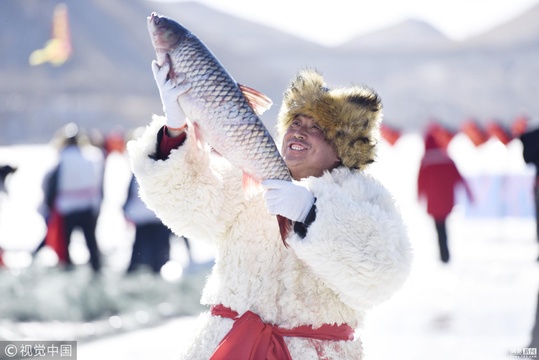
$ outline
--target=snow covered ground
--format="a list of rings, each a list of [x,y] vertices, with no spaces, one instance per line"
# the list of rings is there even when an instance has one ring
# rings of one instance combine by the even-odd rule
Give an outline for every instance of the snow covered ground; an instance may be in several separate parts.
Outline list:
[[[455,233],[452,249],[455,261],[448,266],[443,266],[436,261],[436,250],[428,236],[414,236],[417,260],[412,274],[406,286],[389,301],[373,310],[368,317],[365,327],[358,333],[364,343],[366,359],[371,360],[407,359],[412,360],[472,360],[481,359],[498,360],[509,359],[510,351],[528,346],[535,316],[539,277],[538,266],[536,262],[537,249],[530,222],[507,222],[493,227],[489,224],[478,224],[462,226]],[[196,317],[189,316],[173,319],[161,325],[88,342],[79,343],[79,359],[88,360],[100,357],[119,360],[138,359],[171,359],[188,335]],[[503,233],[518,228],[520,235],[513,238],[506,238]],[[490,229],[481,238],[476,235],[485,229]],[[463,237],[457,240],[456,233]]]
[[[107,198],[98,229],[99,241],[107,260],[107,275],[96,281],[83,265],[72,273],[64,273],[48,266],[55,260],[46,254],[32,263],[25,251],[38,245],[44,231],[44,225],[36,210],[39,203],[40,176],[54,160],[53,153],[45,146],[16,146],[0,148],[0,162],[20,166],[9,183],[10,195],[0,200],[0,245],[8,250],[5,261],[13,269],[0,272],[0,339],[79,339],[78,359],[171,359],[190,332],[199,311],[203,310],[196,302],[212,257],[212,249],[194,243],[194,256],[199,266],[188,268],[183,244],[177,238],[173,244],[173,261],[165,279],[145,274],[132,278],[122,276],[130,253],[132,230],[125,225],[119,209],[127,179],[128,169],[124,157],[117,156],[110,159]],[[416,199],[415,182],[423,145],[417,134],[404,135],[393,147],[382,143],[379,160],[372,170],[394,193],[407,223],[415,252],[413,272],[405,285],[393,298],[369,312],[365,327],[356,333],[364,342],[366,360],[510,359],[510,352],[528,347],[534,322],[539,288],[539,247],[535,235],[535,223],[530,214],[531,198],[526,188],[511,189],[513,205],[518,204],[522,216],[479,216],[463,203],[456,208],[448,223],[452,262],[446,265],[439,262],[434,226]],[[522,162],[520,144],[515,141],[504,147],[493,141],[477,148],[459,134],[450,144],[450,152],[466,177],[483,176],[491,177],[508,176],[517,177],[530,185],[533,171]],[[87,258],[82,239],[74,238],[73,251],[81,265]],[[95,296],[96,301],[81,301]],[[496,207],[501,200],[492,202]]]

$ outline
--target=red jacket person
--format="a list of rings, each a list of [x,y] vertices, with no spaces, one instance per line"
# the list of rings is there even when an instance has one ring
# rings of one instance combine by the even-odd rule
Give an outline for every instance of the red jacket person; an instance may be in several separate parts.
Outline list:
[[[432,134],[428,133],[425,138],[425,152],[421,162],[418,177],[418,196],[420,201],[426,199],[426,211],[433,218],[435,225],[438,238],[440,256],[440,260],[445,263],[449,262],[450,256],[446,226],[446,221],[455,205],[455,190],[457,186],[462,185],[465,189],[469,198],[472,199],[472,195],[467,183],[460,173],[456,165],[447,153],[446,149],[438,144],[435,138]]]

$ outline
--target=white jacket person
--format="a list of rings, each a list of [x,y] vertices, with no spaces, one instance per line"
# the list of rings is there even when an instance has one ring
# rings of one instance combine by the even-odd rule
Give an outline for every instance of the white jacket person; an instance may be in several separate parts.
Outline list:
[[[193,130],[184,126],[184,116],[176,101],[178,94],[189,90],[189,84],[174,85],[165,79],[169,64],[159,67],[154,63],[154,75],[161,93],[166,117],[156,117],[142,137],[128,144],[133,170],[140,183],[142,198],[173,231],[194,241],[205,241],[216,245],[216,262],[203,292],[202,303],[211,306],[211,310],[201,315],[189,347],[183,350],[182,359],[362,359],[362,341],[352,333],[362,325],[367,310],[390,297],[403,283],[410,269],[411,252],[405,227],[391,195],[378,181],[362,171],[374,159],[376,138],[381,118],[381,103],[376,93],[362,86],[329,90],[318,72],[310,70],[300,71],[286,92],[278,121],[283,157],[294,178],[293,182],[271,180],[264,182],[264,195],[246,199],[243,193],[241,171],[233,167],[224,159],[197,146]],[[295,222],[284,245],[276,219],[277,213]],[[176,140],[179,146],[168,153],[164,144]]]

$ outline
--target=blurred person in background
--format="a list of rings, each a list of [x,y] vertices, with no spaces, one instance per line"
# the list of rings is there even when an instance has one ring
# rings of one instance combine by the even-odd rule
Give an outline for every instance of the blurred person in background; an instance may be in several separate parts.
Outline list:
[[[57,140],[59,147],[58,162],[49,173],[45,175],[43,183],[44,203],[40,211],[47,221],[47,233],[43,242],[34,253],[38,251],[44,244],[52,247],[56,252],[59,258],[59,262],[65,264],[67,268],[71,268],[72,262],[69,253],[69,245],[73,231],[77,228],[81,230],[84,236],[89,253],[91,267],[95,272],[99,272],[101,268],[101,257],[98,247],[96,236],[96,227],[103,196],[104,159],[102,151],[94,146],[83,136],[75,123],[69,123],[63,127]]]
[[[533,187],[533,192],[535,207],[536,229],[536,236],[539,241],[539,128],[525,132],[519,137],[523,145],[523,157],[525,162],[534,166],[536,174]]]
[[[1,208],[2,196],[7,194],[8,193],[7,182],[8,178],[12,176],[10,175],[14,173],[17,171],[17,168],[13,167],[10,165],[2,165],[4,166],[0,166],[0,210]]]
[[[131,257],[127,272],[130,273],[144,267],[150,268],[154,273],[158,273],[163,265],[170,259],[170,237],[174,235],[171,230],[166,226],[162,222],[153,211],[149,209],[139,196],[139,185],[136,177],[132,175],[128,188],[127,196],[123,208],[124,216],[128,223],[132,224],[135,228],[135,238],[133,244]],[[144,127],[134,129],[128,136],[127,139],[134,139],[140,137],[144,131]],[[188,264],[192,264],[192,259],[190,245],[188,239],[182,236],[184,242],[187,250]]]
[[[109,131],[106,135],[104,139],[103,146],[105,152],[108,155],[114,152],[120,153],[124,153],[125,149],[125,145],[126,141],[124,133],[125,133],[124,128],[120,126],[118,126],[113,129]]]
[[[426,200],[426,211],[434,220],[438,240],[440,259],[443,263],[448,263],[450,259],[446,221],[453,209],[455,204],[455,191],[458,185],[462,185],[471,202],[474,200],[470,189],[467,183],[460,173],[455,163],[449,156],[445,147],[439,144],[432,132],[427,132],[424,139],[425,151],[421,161],[417,180],[418,198],[420,202]]]
[[[2,194],[6,194],[8,193],[7,182],[8,178],[12,176],[10,175],[14,173],[17,171],[17,168],[10,165],[2,165],[4,166],[0,166],[0,208],[1,210]],[[0,268],[6,267],[5,266],[3,259],[3,255],[4,251],[2,247],[0,247]]]
[[[535,206],[535,215],[536,237],[539,242],[539,128],[533,129],[525,132],[519,137],[523,146],[523,158],[526,163],[534,166],[535,172],[535,176],[532,189]],[[539,293],[538,295],[536,305],[534,326],[533,326],[531,334],[531,340],[528,347],[533,348],[539,348]],[[539,257],[537,259],[539,262]]]
[[[13,167],[10,165],[2,165],[4,166],[0,166],[0,193],[7,193],[6,181],[10,175],[16,172],[17,168]]]
[[[131,259],[127,271],[129,273],[146,267],[150,269],[155,273],[159,273],[161,267],[170,259],[170,237],[172,233],[170,229],[162,223],[140,198],[138,194],[139,190],[139,186],[134,175],[132,177],[128,189],[128,194],[123,209],[126,220],[134,225],[135,229],[135,236],[132,248]]]

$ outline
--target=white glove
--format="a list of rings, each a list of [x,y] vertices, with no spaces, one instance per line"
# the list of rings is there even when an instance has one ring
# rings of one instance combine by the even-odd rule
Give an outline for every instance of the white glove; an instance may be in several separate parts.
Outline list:
[[[315,201],[314,195],[309,190],[290,181],[278,180],[263,180],[262,185],[265,190],[264,195],[264,199],[267,207],[270,214],[275,215],[280,215],[295,222],[304,222]]]
[[[191,89],[191,85],[188,81],[187,83],[185,74],[178,74],[178,76],[173,79],[167,79],[170,68],[170,63],[167,61],[160,67],[155,60],[152,63],[152,71],[159,90],[161,100],[163,105],[163,109],[166,119],[167,126],[172,128],[179,129],[186,123],[186,116],[178,102],[178,97]]]

